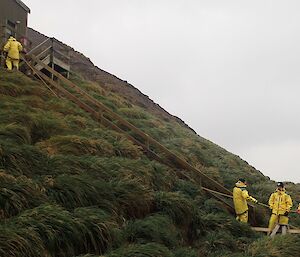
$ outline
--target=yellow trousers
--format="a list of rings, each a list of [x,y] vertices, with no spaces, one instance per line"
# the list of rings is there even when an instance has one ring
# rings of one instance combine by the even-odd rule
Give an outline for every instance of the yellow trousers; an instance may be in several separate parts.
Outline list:
[[[9,57],[7,57],[6,60],[6,65],[8,70],[12,70],[14,66],[15,68],[16,66],[17,71],[19,68],[19,60],[17,59],[13,59]]]
[[[287,216],[272,214],[269,221],[269,230],[272,231],[278,223],[279,224],[288,225],[289,218],[287,217],[289,216]]]
[[[248,223],[248,211],[245,212],[241,214],[237,214],[236,219],[236,220],[244,223]]]

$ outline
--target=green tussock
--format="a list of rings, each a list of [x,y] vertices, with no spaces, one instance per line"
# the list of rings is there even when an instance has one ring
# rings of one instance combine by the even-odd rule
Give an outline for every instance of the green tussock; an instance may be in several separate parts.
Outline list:
[[[1,70],[0,77],[0,257],[72,257],[164,257],[275,256],[297,256],[299,241],[297,236],[277,237],[272,241],[252,231],[248,225],[238,223],[221,201],[212,198],[202,191],[199,176],[190,172],[171,167],[148,158],[141,147],[137,146],[123,134],[102,126],[74,104],[63,98],[57,98],[37,81],[29,79],[20,73],[8,73]],[[268,201],[268,196],[274,189],[273,182],[235,155],[194,133],[171,117],[165,117],[142,105],[138,106],[130,102],[126,96],[110,91],[111,84],[100,80],[96,82],[83,80],[79,74],[72,74],[71,79],[108,107],[161,143],[166,147],[216,181],[231,189],[238,177],[245,177],[249,182],[249,192],[263,202]],[[256,225],[266,226],[269,216],[268,210],[256,207]],[[288,190],[293,196],[296,202],[300,201],[299,186],[291,183],[287,185]],[[300,225],[299,215],[294,214],[289,217],[294,225]]]
[[[107,257],[159,257],[173,257],[173,255],[171,251],[166,247],[162,245],[154,243],[149,243],[147,244],[135,244],[124,247],[106,255],[104,256]]]
[[[170,248],[174,248],[180,239],[180,235],[176,228],[173,224],[171,220],[166,216],[156,214],[143,219],[134,221],[129,223],[126,228],[125,231],[126,236],[130,242],[141,243],[146,243],[153,242],[162,244],[167,246]]]
[[[192,220],[195,213],[195,206],[185,196],[179,193],[171,192],[160,192],[156,194],[155,199],[155,207],[157,211],[164,213],[170,217],[175,223],[180,225],[183,224],[189,224]]]
[[[113,148],[111,144],[109,144],[106,140],[100,139],[91,139],[84,137],[74,135],[70,135],[66,136],[59,136],[53,137],[47,141],[42,142],[37,145],[42,150],[48,153],[47,154],[51,156],[60,154],[69,155],[77,155],[75,156],[85,155],[108,156],[112,156],[114,152],[113,153]]]
[[[30,179],[24,176],[16,177],[9,175],[3,171],[0,174],[0,181],[1,185],[0,194],[0,216],[2,219],[11,217],[18,214],[27,208],[31,208],[39,205],[45,201],[46,199],[43,188],[39,185]]]

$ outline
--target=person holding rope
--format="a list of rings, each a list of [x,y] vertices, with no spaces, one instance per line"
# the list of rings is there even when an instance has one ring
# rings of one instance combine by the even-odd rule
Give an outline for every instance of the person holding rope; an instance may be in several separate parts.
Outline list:
[[[269,206],[272,211],[272,213],[269,222],[269,233],[274,229],[277,224],[286,225],[288,225],[289,217],[288,219],[289,212],[290,212],[293,205],[291,197],[285,191],[284,185],[283,182],[278,182],[276,192],[272,193],[269,199]],[[299,211],[299,206],[298,209]]]
[[[19,69],[20,52],[23,50],[22,44],[16,40],[13,36],[10,36],[5,45],[3,49],[6,54],[6,65],[8,70],[10,71],[14,68]]]
[[[251,201],[255,203],[259,203],[256,199],[249,195],[248,191],[247,190],[247,184],[245,179],[241,178],[235,185],[234,189],[233,190],[233,199],[236,215],[236,220],[241,221],[239,222],[247,223],[248,221],[248,207],[247,200]]]

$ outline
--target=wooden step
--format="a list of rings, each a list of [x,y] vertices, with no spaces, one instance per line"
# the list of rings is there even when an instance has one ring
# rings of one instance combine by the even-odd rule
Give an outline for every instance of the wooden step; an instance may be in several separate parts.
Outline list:
[[[268,233],[269,231],[269,229],[268,228],[260,227],[251,227],[252,229],[253,230],[257,232],[263,232]],[[300,234],[300,229],[289,229],[288,228],[287,233],[294,234]]]

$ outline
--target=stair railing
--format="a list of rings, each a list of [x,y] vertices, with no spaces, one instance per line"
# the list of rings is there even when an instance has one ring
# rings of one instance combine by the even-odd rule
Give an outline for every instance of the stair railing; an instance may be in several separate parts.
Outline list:
[[[80,107],[93,114],[93,116],[99,117],[108,125],[114,129],[125,134],[128,138],[136,143],[153,156],[166,164],[166,157],[169,166],[171,162],[175,167],[180,167],[183,169],[191,171],[200,176],[203,185],[209,188],[214,189],[227,194],[231,194],[231,192],[219,183],[208,176],[190,164],[185,160],[179,157],[150,136],[130,123],[114,112],[102,103],[90,95],[72,82],[50,67],[42,62],[32,54],[29,56],[33,62],[38,64],[63,83],[80,95],[81,95],[85,102],[79,101],[75,99],[73,94],[66,89],[60,86],[60,88],[56,85],[57,83],[47,79],[43,76],[45,80],[71,100],[77,103]],[[160,152],[163,156],[159,156],[156,152]],[[95,106],[99,111],[94,110]],[[132,132],[130,136],[128,132]]]

